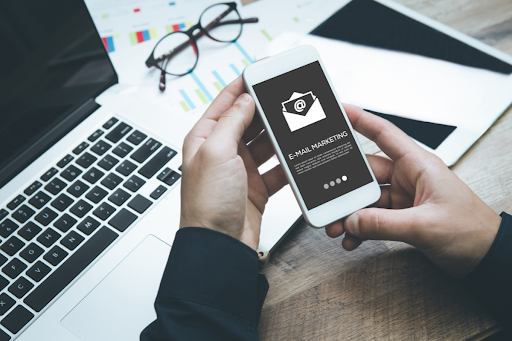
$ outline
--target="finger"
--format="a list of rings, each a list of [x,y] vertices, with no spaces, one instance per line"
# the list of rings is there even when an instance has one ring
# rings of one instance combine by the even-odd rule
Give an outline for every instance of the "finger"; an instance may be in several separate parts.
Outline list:
[[[366,156],[369,163],[378,183],[381,184],[389,184],[394,170],[394,163],[391,159],[377,155],[367,154]]]
[[[403,209],[392,209],[370,208],[363,209],[354,213],[345,219],[344,223],[344,227],[348,234],[361,239],[382,240],[388,240],[401,241],[412,244],[417,238],[418,231],[422,231],[417,229],[423,208],[418,207]]]
[[[270,139],[266,131],[264,131],[249,144],[248,147],[255,162],[258,167],[268,161],[271,157],[275,155],[275,152]]]
[[[400,129],[390,122],[382,118],[367,112],[358,107],[347,104],[343,104],[345,110],[355,130],[376,143],[381,150],[393,160],[397,160],[404,155],[410,152],[423,152],[423,149],[416,144],[411,138]]]
[[[368,207],[387,208],[391,208],[391,203],[392,205],[391,198],[391,189],[389,185],[384,185],[386,186],[380,186],[381,191],[381,195],[378,201]]]
[[[184,142],[183,149],[183,156],[185,159],[196,153],[198,149],[211,133],[222,114],[229,110],[237,99],[245,90],[242,78],[238,77],[225,88],[219,94],[187,135]]]
[[[342,241],[342,245],[344,249],[348,251],[352,251],[356,249],[363,241],[363,240],[348,234],[345,234],[345,236]]]
[[[253,120],[248,128],[245,132],[243,136],[243,140],[247,143],[248,143],[258,136],[263,130],[264,128],[263,124],[259,115],[254,115],[254,116]]]
[[[245,131],[250,124],[254,115],[255,107],[254,101],[250,95],[246,93],[244,93],[236,100],[232,107],[222,114],[210,135],[203,144],[209,151],[213,151],[215,154],[220,153],[220,156],[233,155],[237,154],[238,145]]]
[[[276,166],[268,171],[262,175],[263,180],[266,185],[269,197],[273,195],[286,185],[289,183],[280,164]]]
[[[325,227],[325,231],[327,235],[331,238],[336,238],[342,235],[345,231],[341,220],[332,223]]]

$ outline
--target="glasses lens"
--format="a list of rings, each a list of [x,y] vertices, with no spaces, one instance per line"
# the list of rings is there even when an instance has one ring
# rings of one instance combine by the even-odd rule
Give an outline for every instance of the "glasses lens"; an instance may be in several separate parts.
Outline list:
[[[212,38],[221,41],[229,42],[237,39],[241,32],[242,28],[241,19],[237,11],[228,5],[224,4],[219,4],[209,8],[201,15],[200,22],[201,26],[205,29]]]
[[[182,75],[187,73],[192,70],[197,61],[198,57],[196,53],[192,42],[187,34],[180,32],[176,32],[164,38],[156,47],[154,53],[154,58],[158,61],[158,65],[167,72],[174,75]]]

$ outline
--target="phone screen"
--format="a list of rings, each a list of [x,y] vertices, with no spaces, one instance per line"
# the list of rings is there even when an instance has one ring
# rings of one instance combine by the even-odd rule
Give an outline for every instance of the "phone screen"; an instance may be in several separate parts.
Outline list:
[[[329,84],[319,62],[315,61],[309,64],[257,84],[253,88],[299,190],[307,208],[310,210],[369,183],[373,180]]]

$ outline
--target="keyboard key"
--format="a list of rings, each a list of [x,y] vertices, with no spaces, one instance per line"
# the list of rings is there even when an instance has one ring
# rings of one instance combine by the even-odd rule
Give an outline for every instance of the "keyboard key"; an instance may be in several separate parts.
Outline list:
[[[3,290],[10,282],[4,277],[0,275],[0,290]]]
[[[88,137],[88,140],[91,142],[95,142],[98,138],[104,134],[104,132],[100,129],[99,129],[93,133],[93,134]]]
[[[63,168],[71,162],[74,158],[72,155],[68,154],[61,160],[57,163],[57,165],[59,168]]]
[[[46,173],[42,175],[40,179],[44,181],[45,182],[49,180],[56,174],[57,174],[58,170],[56,168],[52,167],[51,169],[46,172]]]
[[[51,265],[56,266],[66,257],[67,257],[68,253],[58,246],[55,246],[42,257],[51,264]]]
[[[8,259],[4,255],[0,254],[0,266],[6,263]],[[0,286],[0,290],[1,290],[4,288]]]
[[[77,229],[87,235],[89,235],[97,229],[100,225],[100,223],[94,219],[90,217],[86,217],[77,227]]]
[[[108,204],[104,202],[95,210],[93,212],[94,215],[102,220],[105,220],[109,218],[111,214],[113,214],[116,210],[115,208]]]
[[[126,157],[133,149],[134,148],[130,146],[123,142],[119,144],[112,152],[122,158]]]
[[[37,261],[30,269],[26,271],[26,275],[32,279],[36,282],[38,282],[46,276],[51,270],[51,268],[40,261]]]
[[[37,215],[33,218],[44,226],[46,226],[52,222],[56,217],[57,219],[58,214],[52,210],[48,208],[45,208]]]
[[[74,201],[74,200],[64,194],[62,194],[52,202],[51,205],[52,206],[61,212],[65,211]]]
[[[67,190],[67,192],[71,194],[75,197],[77,198],[79,197],[89,189],[90,187],[79,180],[76,180]]]
[[[21,240],[14,236],[11,236],[0,248],[0,249],[10,256],[12,256],[18,252],[25,244],[25,243],[21,241]]]
[[[138,145],[147,137],[147,135],[137,130],[131,134],[127,139],[130,143],[132,143],[137,146]]]
[[[107,177],[102,180],[101,183],[103,185],[109,189],[112,190],[124,180],[122,178],[113,173],[110,173]]]
[[[78,217],[81,218],[86,214],[92,209],[92,205],[89,204],[83,200],[80,200],[69,210]]]
[[[19,277],[8,289],[8,291],[18,298],[22,298],[28,291],[34,287],[34,285],[26,279],[23,277]]]
[[[136,161],[140,163],[142,163],[154,153],[157,149],[161,147],[161,143],[151,138],[143,144],[140,148],[131,155],[131,158]]]
[[[96,233],[79,248],[57,269],[30,294],[25,298],[24,302],[30,307],[37,312],[41,311],[51,300],[55,297],[78,275],[107,248],[119,235],[106,227],[103,227]]]
[[[149,179],[155,174],[177,154],[175,151],[168,147],[164,147],[161,151],[140,169],[138,173]]]
[[[100,139],[92,148],[91,146],[91,151],[100,156],[102,156],[106,152],[113,146],[109,144],[101,140]]]
[[[73,165],[71,165],[63,171],[60,175],[67,180],[71,182],[72,181],[82,173],[82,171]]]
[[[33,194],[38,189],[43,185],[38,181],[35,181],[34,183],[29,186],[29,187],[25,189],[24,193],[29,196]],[[1,216],[0,218],[1,220]]]
[[[179,168],[178,168],[181,173],[182,171],[182,166],[181,164]]]
[[[127,160],[124,160],[115,170],[125,176],[127,176],[131,174],[137,167],[136,165],[131,162]]]
[[[105,175],[105,174],[94,167],[84,173],[83,178],[84,179],[89,182],[89,183],[94,184],[102,177]]]
[[[0,236],[6,238],[8,237],[20,226],[18,225],[10,220],[11,219],[7,219],[0,223]]]
[[[21,330],[34,316],[34,315],[21,305],[19,305],[13,309],[0,323],[12,333],[15,334]]]
[[[8,211],[4,209],[0,209],[0,221],[6,217],[6,215],[7,217],[9,213]]]
[[[42,230],[39,226],[32,222],[28,222],[23,228],[18,231],[18,235],[19,235],[25,239],[26,241],[30,241],[32,239]]]
[[[159,199],[162,194],[167,190],[167,187],[160,185],[158,188],[153,191],[150,195],[150,197],[156,200]]]
[[[11,340],[11,337],[1,329],[0,330],[0,341],[7,341]]]
[[[21,223],[25,223],[31,216],[35,214],[35,211],[25,205],[23,205],[17,209],[13,212],[11,216],[16,220]]]
[[[3,315],[16,303],[14,299],[13,299],[5,293],[2,293],[0,296],[0,315]],[[2,340],[1,336],[0,339],[1,340]]]
[[[84,153],[81,157],[77,159],[76,163],[82,167],[86,169],[92,165],[93,163],[97,161],[97,158],[94,156],[88,153]]]
[[[77,223],[77,220],[67,214],[65,214],[59,218],[54,224],[54,226],[63,232],[66,232],[73,226]]]
[[[134,214],[127,210],[128,209],[123,208],[120,212],[113,217],[109,222],[109,224],[121,232],[123,232],[137,219],[137,215]]]
[[[119,142],[122,138],[132,130],[132,127],[123,122],[121,122],[121,123],[108,134],[107,134],[105,138],[114,143],[115,143]]]
[[[98,166],[99,166],[105,170],[109,171],[110,170],[120,161],[110,155],[106,155],[99,163],[98,161]]]
[[[108,130],[114,125],[118,122],[118,119],[114,117],[112,118],[103,125],[103,128],[107,130]]]
[[[78,155],[82,153],[89,145],[87,142],[82,142],[79,146],[74,149],[73,152],[76,155]]]
[[[63,245],[68,249],[72,251],[73,250],[81,243],[86,239],[80,235],[76,232],[72,231],[61,240],[61,244]]]
[[[46,247],[49,247],[55,243],[61,236],[60,234],[55,231],[51,228],[47,228],[42,234],[38,236],[37,241]]]
[[[21,253],[20,251],[20,257],[21,257],[25,260],[30,263],[33,263],[44,251],[43,249],[34,243],[31,243],[30,245],[25,248]]]
[[[2,268],[2,272],[6,274],[12,279],[16,278],[23,271],[27,268],[27,266],[17,258],[14,258],[6,265]]]
[[[51,193],[51,194],[56,195],[61,191],[68,185],[58,178],[54,178],[49,184],[45,186],[45,190],[46,190]],[[69,166],[72,167],[74,166]]]
[[[123,186],[133,192],[135,192],[145,184],[146,182],[140,178],[134,175],[132,177],[123,184]]]
[[[140,195],[138,195],[128,203],[128,207],[132,208],[132,209],[141,214],[145,212],[152,204],[152,201],[151,201]]]
[[[100,202],[108,193],[108,192],[98,186],[97,186],[91,190],[91,192],[90,190],[86,196],[86,198],[96,204]]]
[[[29,204],[38,209],[40,209],[45,205],[51,200],[51,197],[41,191],[40,190],[36,195],[29,200]]]
[[[172,186],[181,176],[180,174],[170,169],[171,168],[166,168],[164,171],[157,176],[157,179],[160,180],[170,186]]]
[[[109,198],[109,200],[118,206],[120,206],[127,200],[131,197],[131,195],[121,189],[117,189]]]
[[[12,200],[8,205],[7,203],[7,208],[9,208],[11,210],[13,210],[21,204],[26,198],[22,195],[18,195],[17,197]]]

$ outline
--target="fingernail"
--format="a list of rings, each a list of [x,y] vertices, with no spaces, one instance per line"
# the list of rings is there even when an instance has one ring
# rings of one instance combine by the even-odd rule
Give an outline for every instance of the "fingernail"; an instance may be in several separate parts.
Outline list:
[[[250,95],[243,93],[245,94],[240,95],[237,99],[234,104],[243,103],[248,102],[249,100],[248,96]]]
[[[352,235],[357,237],[360,235],[359,226],[359,220],[358,213],[353,213],[353,214],[346,218],[345,225],[347,231]]]

